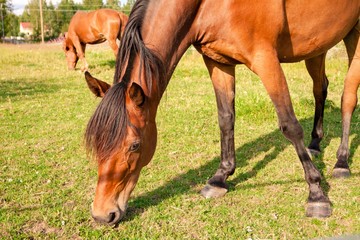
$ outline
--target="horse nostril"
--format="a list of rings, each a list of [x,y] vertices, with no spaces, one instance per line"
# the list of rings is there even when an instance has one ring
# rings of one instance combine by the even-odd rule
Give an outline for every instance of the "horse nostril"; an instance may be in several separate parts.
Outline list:
[[[108,215],[104,216],[98,216],[93,213],[92,214],[93,219],[97,222],[99,223],[113,225],[117,224],[120,221],[121,217],[121,211],[113,211],[115,212],[110,212]]]
[[[106,222],[111,223],[114,221],[114,220],[116,216],[116,213],[115,212],[111,212],[110,214],[109,212],[108,221]]]

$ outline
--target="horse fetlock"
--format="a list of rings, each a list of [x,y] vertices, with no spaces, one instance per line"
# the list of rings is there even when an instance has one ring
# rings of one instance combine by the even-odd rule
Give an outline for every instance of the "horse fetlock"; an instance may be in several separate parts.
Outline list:
[[[314,170],[310,170],[310,174],[306,177],[307,182],[310,184],[319,184],[321,182],[322,178],[320,172],[316,169],[312,169]]]
[[[348,148],[346,147],[341,147],[341,145],[337,152],[337,156],[338,162],[339,164],[345,162],[347,163],[347,159],[348,159],[350,154]]]
[[[347,160],[349,156],[349,151],[346,149],[345,149],[341,151],[338,151],[337,158],[338,160],[335,165],[333,170],[332,175],[335,178],[346,178],[350,176],[351,175],[349,166]]]
[[[227,176],[220,175],[216,175],[214,176],[208,180],[207,185],[210,185],[214,187],[223,188],[228,189],[228,186],[226,182],[225,183]]]
[[[317,156],[318,155],[321,153],[320,143],[321,139],[318,138],[316,139],[313,138],[307,149],[311,155]]]

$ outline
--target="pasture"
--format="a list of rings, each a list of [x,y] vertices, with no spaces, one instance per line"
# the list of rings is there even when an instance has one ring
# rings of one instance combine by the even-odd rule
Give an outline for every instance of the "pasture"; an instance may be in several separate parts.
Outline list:
[[[216,199],[205,199],[198,193],[219,165],[220,136],[217,120],[216,104],[211,82],[200,55],[195,50],[189,50],[181,60],[163,97],[157,113],[158,143],[154,158],[144,170],[129,202],[128,213],[116,228],[95,224],[90,215],[90,208],[97,179],[97,165],[86,156],[83,140],[86,125],[100,100],[95,98],[88,89],[81,71],[67,71],[65,57],[60,44],[47,45],[0,45],[0,238],[7,239],[31,238],[50,239],[310,239],[360,233],[360,122],[359,105],[353,116],[350,141],[350,164],[352,175],[347,179],[331,179],[331,172],[336,160],[336,152],[340,142],[341,132],[340,100],[347,63],[344,47],[340,45],[329,53],[327,59],[327,73],[330,83],[325,112],[324,129],[325,135],[321,144],[323,152],[313,160],[323,176],[323,184],[333,204],[333,215],[326,219],[305,218],[305,205],[308,194],[301,164],[294,149],[278,130],[276,115],[270,99],[258,78],[243,66],[237,66],[235,140],[237,167],[235,174],[228,179],[230,189],[225,197]],[[312,93],[312,82],[302,63],[282,65],[286,74],[295,111],[304,129],[306,145],[309,143],[313,121],[314,103]],[[112,51],[106,44],[98,46],[88,46],[86,55],[91,75],[111,83],[114,72],[115,62]]]

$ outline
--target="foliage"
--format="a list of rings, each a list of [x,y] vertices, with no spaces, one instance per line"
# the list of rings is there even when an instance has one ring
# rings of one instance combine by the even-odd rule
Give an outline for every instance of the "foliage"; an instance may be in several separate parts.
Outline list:
[[[91,10],[98,9],[102,8],[103,4],[102,0],[83,0],[83,6],[82,4],[83,10]]]
[[[4,21],[4,32],[6,33],[5,36],[18,36],[19,32],[19,25],[20,23],[17,16],[16,15],[12,13],[8,13],[5,18]],[[6,29],[5,27],[6,25]]]
[[[11,0],[0,0],[0,11],[1,23],[0,30],[1,32],[0,37],[5,36],[17,36],[19,32],[19,28],[17,27],[19,23],[19,22],[16,16],[12,13],[13,9],[12,5]]]
[[[276,116],[271,101],[258,78],[243,66],[238,66],[236,72],[236,113],[235,140],[237,167],[235,174],[228,179],[230,189],[225,197],[217,199],[205,199],[199,195],[199,191],[218,166],[220,149],[215,98],[209,76],[200,55],[191,49],[187,52],[176,69],[159,106],[157,115],[158,145],[154,158],[144,169],[130,201],[127,214],[117,228],[94,224],[89,211],[97,178],[96,163],[88,161],[82,141],[86,124],[99,102],[90,92],[80,71],[67,71],[65,58],[60,44],[0,46],[0,238],[7,239],[315,239],[333,236],[360,234],[360,122],[359,105],[353,116],[350,140],[351,178],[338,180],[331,178],[331,171],[336,159],[336,151],[340,142],[341,130],[340,102],[344,76],[347,68],[347,60],[343,51],[328,54],[327,73],[330,83],[325,112],[323,153],[313,159],[323,176],[323,181],[333,205],[333,215],[326,219],[309,219],[304,216],[304,207],[308,191],[301,164],[296,155],[294,149],[278,130]],[[310,140],[314,108],[311,81],[303,63],[283,64],[287,78],[295,111],[304,129],[306,143]],[[87,57],[93,75],[110,83],[114,74],[115,60],[110,48],[106,44],[88,46]]]
[[[78,9],[78,7],[74,2],[73,0],[61,0],[57,8],[56,14],[56,18],[58,22],[59,30],[62,34],[63,33],[67,32],[70,20],[74,14],[75,14]]]
[[[126,4],[125,4],[122,9],[125,13],[129,14],[127,13],[130,13],[131,10],[136,1],[137,0],[128,0]]]
[[[51,1],[42,0],[42,3],[45,41],[56,38],[67,31],[70,20],[77,10],[82,10],[86,11],[95,10],[101,8],[109,8],[122,11],[127,14],[130,12],[130,8],[133,4],[135,0],[129,0],[129,2],[122,7],[120,0],[108,0],[105,6],[101,0],[85,0],[81,3],[75,3],[74,0],[63,0],[55,7]],[[4,36],[19,36],[19,22],[31,22],[34,29],[33,41],[40,41],[41,37],[40,15],[39,0],[29,0],[21,16],[17,16],[13,14],[13,7],[10,0],[0,0],[0,3],[3,7],[2,11],[4,20]]]
[[[107,0],[106,3],[105,7],[107,8],[114,9],[120,11],[122,10],[121,5],[121,1],[119,0]]]

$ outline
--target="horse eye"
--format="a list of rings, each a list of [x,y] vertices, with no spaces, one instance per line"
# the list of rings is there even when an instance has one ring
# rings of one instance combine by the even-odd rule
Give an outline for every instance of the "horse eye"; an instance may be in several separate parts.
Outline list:
[[[132,144],[131,145],[129,149],[130,152],[134,152],[138,150],[140,147],[140,142],[135,142]]]

